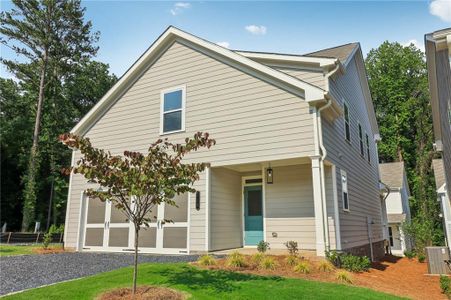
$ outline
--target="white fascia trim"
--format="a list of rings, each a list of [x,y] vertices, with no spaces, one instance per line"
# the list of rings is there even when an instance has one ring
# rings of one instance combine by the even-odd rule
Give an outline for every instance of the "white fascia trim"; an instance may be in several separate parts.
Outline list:
[[[336,59],[332,58],[323,58],[317,57],[286,55],[282,54],[262,53],[254,52],[238,51],[234,51],[237,53],[248,58],[254,59],[287,62],[299,63],[316,64],[322,67],[327,67],[334,66]]]
[[[444,184],[439,188],[437,190],[437,194],[445,194],[446,192],[446,183]]]
[[[220,46],[190,34],[171,26],[157,39],[120,79],[81,120],[70,132],[77,134],[83,134],[86,128],[93,122],[95,122],[98,116],[106,111],[115,99],[120,96],[121,92],[141,74],[145,71],[148,64],[146,64],[154,59],[154,54],[158,54],[159,50],[163,49],[171,42],[178,38],[183,39],[213,52],[221,56],[231,60],[243,66],[275,79],[299,91],[300,93],[307,102],[317,101],[324,98],[324,90],[308,83],[257,62],[226,48]]]

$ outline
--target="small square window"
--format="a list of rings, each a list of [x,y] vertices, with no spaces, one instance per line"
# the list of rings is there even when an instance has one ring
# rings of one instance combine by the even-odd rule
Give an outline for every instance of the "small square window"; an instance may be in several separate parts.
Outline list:
[[[185,92],[185,86],[180,88],[175,88],[162,92],[161,107],[160,132],[160,134],[164,134],[182,131],[184,130],[184,126]]]

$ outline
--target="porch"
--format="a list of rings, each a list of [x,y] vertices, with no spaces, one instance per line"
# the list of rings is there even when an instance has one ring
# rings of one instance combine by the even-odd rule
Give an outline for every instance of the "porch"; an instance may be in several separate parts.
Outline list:
[[[320,255],[324,255],[324,248],[337,249],[336,237],[337,233],[335,223],[338,205],[337,201],[334,168],[330,165],[325,166],[325,192],[327,208],[323,211],[321,203],[315,204],[315,169],[310,158],[293,159],[269,162],[218,167],[211,167],[210,172],[210,185],[207,228],[209,252],[241,248],[245,251],[254,251],[259,241],[263,240],[269,243],[272,251],[281,252],[287,251],[284,243],[292,240],[298,243],[299,249]],[[327,221],[322,217],[327,209]],[[320,218],[315,218],[319,211]],[[322,231],[324,227],[328,227],[326,231]],[[316,195],[319,202],[321,198]]]

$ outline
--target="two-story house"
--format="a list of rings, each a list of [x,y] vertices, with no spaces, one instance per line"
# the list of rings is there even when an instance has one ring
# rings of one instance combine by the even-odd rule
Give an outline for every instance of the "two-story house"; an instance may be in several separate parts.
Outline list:
[[[435,161],[434,165],[434,172],[438,172],[435,177],[443,178],[443,183],[440,179],[435,181],[441,185],[436,187],[439,201],[441,202],[446,233],[448,244],[451,238],[451,222],[451,216],[449,210],[451,198],[451,27],[425,35],[425,44],[431,102],[435,142],[434,147],[442,156],[441,162]]]
[[[405,222],[410,222],[411,218],[409,202],[410,193],[404,166],[404,162],[394,162],[392,163],[383,163],[379,164],[380,176],[381,181],[388,189],[384,196],[387,216],[387,235],[392,253],[396,255],[403,255],[405,250],[411,250],[411,243],[409,238],[405,234],[402,227]]]
[[[301,249],[312,250],[322,257],[327,249],[335,249],[377,257],[383,253],[377,146],[378,130],[366,76],[361,49],[358,42],[303,55],[233,51],[170,26],[74,128],[72,132],[90,138],[93,145],[120,155],[124,150],[145,151],[152,142],[163,137],[179,143],[198,131],[208,132],[218,143],[210,149],[190,154],[184,162],[205,162],[211,164],[194,185],[197,192],[176,197],[178,208],[162,204],[153,213],[157,220],[140,233],[140,252],[145,253],[195,253],[254,246],[261,240],[269,242],[272,249],[282,249],[288,240],[297,241]],[[80,251],[129,251],[133,243],[132,226],[111,204],[88,198],[84,192],[89,185],[80,175],[71,174],[65,229],[65,246]],[[80,158],[79,152],[73,151],[72,164]],[[163,223],[162,219],[172,219],[173,223]]]

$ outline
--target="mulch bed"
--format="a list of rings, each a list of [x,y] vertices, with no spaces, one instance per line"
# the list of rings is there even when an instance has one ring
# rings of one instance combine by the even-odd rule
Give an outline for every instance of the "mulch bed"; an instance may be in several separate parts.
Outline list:
[[[61,253],[65,252],[64,248],[60,247],[50,247],[46,249],[40,247],[38,248],[34,248],[32,251],[37,254],[52,254]]]
[[[438,276],[427,276],[427,263],[420,263],[415,260],[410,260],[406,258],[397,258],[392,256],[388,256],[381,262],[374,263],[369,272],[355,273],[351,273],[352,285],[357,286],[366,287],[375,290],[413,299],[447,299],[440,291]],[[266,270],[259,268],[256,264],[251,262],[250,256],[246,256],[247,267],[241,268],[234,268],[226,265],[226,258],[218,259],[216,265],[206,267],[193,263],[202,268],[206,268],[212,270],[225,270],[265,276],[278,276],[326,282],[338,282],[335,269],[329,272],[321,271],[318,267],[321,262],[316,259],[302,259],[309,262],[310,268],[310,274],[298,273],[294,271],[292,266],[287,265],[285,261],[286,256],[279,255],[277,256],[271,256],[276,262],[276,268],[273,270]]]
[[[96,298],[98,300],[149,300],[183,300],[187,298],[186,295],[178,291],[169,288],[153,286],[142,286],[138,288],[134,299],[132,296],[132,288],[122,288],[109,291],[103,294]]]

